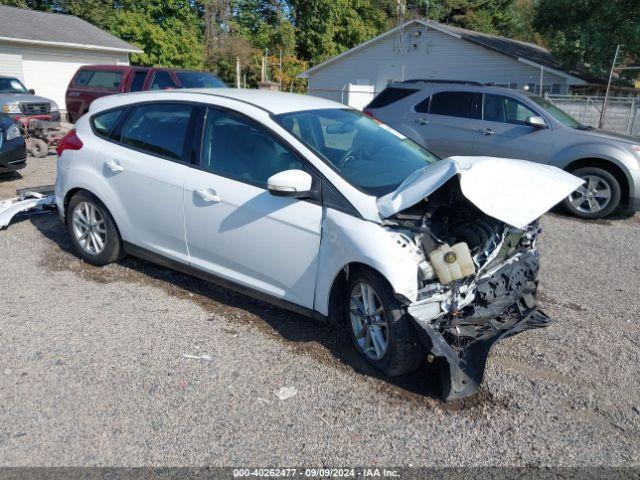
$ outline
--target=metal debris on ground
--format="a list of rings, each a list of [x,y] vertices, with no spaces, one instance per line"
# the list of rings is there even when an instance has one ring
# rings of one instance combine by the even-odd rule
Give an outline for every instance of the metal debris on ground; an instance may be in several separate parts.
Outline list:
[[[52,211],[55,204],[54,186],[41,186],[16,190],[17,197],[10,199],[0,201],[0,229],[6,227],[17,214],[26,214],[30,215]]]
[[[288,399],[296,395],[298,390],[294,387],[281,387],[275,394],[278,398],[279,399],[283,401]]]
[[[183,354],[182,357],[186,359],[202,360],[211,361],[212,359],[212,357],[208,355],[197,355]]]

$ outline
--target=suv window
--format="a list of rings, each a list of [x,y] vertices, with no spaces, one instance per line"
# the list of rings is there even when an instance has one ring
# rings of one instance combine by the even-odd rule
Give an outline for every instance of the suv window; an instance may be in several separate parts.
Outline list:
[[[384,90],[376,97],[373,100],[366,108],[381,108],[389,105],[409,96],[419,91],[415,89],[395,88],[389,87]]]
[[[165,71],[158,71],[154,73],[152,82],[149,90],[162,90],[174,88],[178,88],[176,84],[169,73]]]
[[[203,138],[201,166],[211,172],[235,179],[266,187],[268,178],[277,173],[291,169],[305,169],[304,164],[289,149],[284,146],[269,132],[244,116],[231,112],[209,108],[207,111]]]
[[[483,119],[487,121],[522,125],[526,125],[526,119],[537,114],[521,102],[510,97],[493,94],[484,94]]]
[[[431,97],[429,111],[430,114],[452,116],[456,117],[469,118],[471,117],[471,113],[474,95],[472,92],[441,92],[435,94]]]
[[[77,86],[84,86],[96,88],[113,89],[118,89],[122,80],[123,73],[119,71],[97,70],[83,70],[78,73],[74,80],[74,84]]]
[[[110,136],[121,117],[125,109],[116,109],[118,110],[113,110],[99,114],[93,117],[92,123],[94,128],[95,133],[99,136],[106,138]]]
[[[121,141],[124,145],[130,146],[150,154],[163,156],[170,159],[179,160],[183,158],[183,150],[193,106],[187,104],[169,103],[154,103],[137,106],[129,116],[122,130]]]
[[[132,92],[142,91],[143,89],[145,80],[148,72],[143,70],[139,70],[134,73],[129,90]]]

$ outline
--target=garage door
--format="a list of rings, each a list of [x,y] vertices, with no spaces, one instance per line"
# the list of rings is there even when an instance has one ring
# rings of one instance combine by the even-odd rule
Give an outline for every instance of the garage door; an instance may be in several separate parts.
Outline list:
[[[23,55],[23,70],[24,80],[27,88],[34,89],[38,95],[49,98],[55,101],[61,109],[66,109],[65,98],[66,89],[71,79],[80,66],[92,64],[116,64],[115,59],[101,57],[61,55],[40,53],[25,53]]]

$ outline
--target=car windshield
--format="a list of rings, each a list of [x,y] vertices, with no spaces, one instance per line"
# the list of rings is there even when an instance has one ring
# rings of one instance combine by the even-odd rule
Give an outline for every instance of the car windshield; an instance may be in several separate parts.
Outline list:
[[[315,152],[353,185],[372,195],[383,196],[393,191],[412,173],[437,161],[438,157],[418,145],[400,133],[385,125],[377,122],[355,110],[347,109],[322,109],[282,114],[275,117],[279,124]]]
[[[223,88],[227,86],[224,83],[214,75],[206,72],[177,72],[177,75],[184,88]]]
[[[584,129],[589,128],[576,120],[571,116],[550,102],[540,97],[531,95],[529,98],[541,107],[548,113],[565,125],[571,128]]]
[[[0,93],[29,93],[28,89],[16,78],[0,78]]]

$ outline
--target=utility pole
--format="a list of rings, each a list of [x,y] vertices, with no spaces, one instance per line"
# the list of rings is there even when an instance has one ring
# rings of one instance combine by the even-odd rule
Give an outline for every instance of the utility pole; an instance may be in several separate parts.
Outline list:
[[[541,66],[540,71],[540,77],[539,81],[540,85],[540,96],[542,99],[543,95],[543,90],[544,72],[544,68],[545,67]]]
[[[282,87],[283,65],[283,52],[284,51],[280,50],[279,55],[279,88],[281,91]]]
[[[599,121],[598,128],[603,128],[608,101],[609,93],[612,80],[618,58],[620,51],[622,45],[618,44],[616,50],[610,73],[602,109]]]
[[[241,87],[241,66],[239,57],[236,57],[236,88],[240,89]]]

